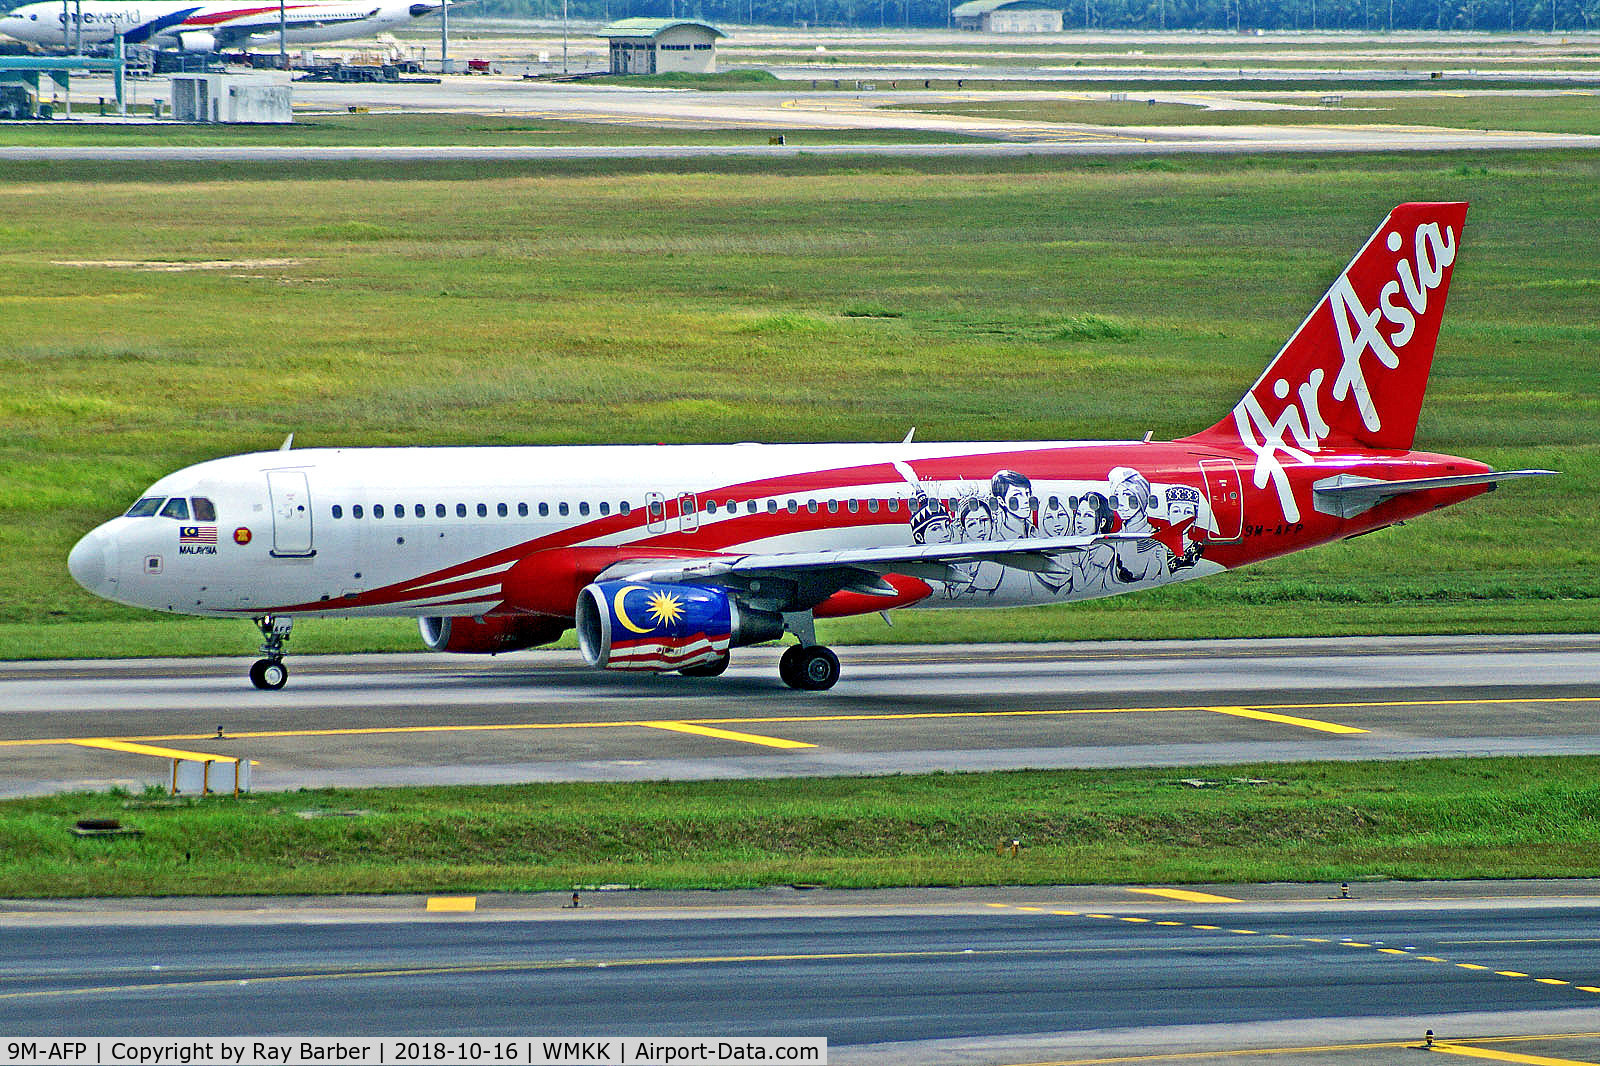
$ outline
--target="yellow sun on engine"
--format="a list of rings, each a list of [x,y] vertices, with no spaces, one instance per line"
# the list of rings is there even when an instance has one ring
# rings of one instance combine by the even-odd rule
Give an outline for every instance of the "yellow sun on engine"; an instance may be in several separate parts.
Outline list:
[[[677,597],[670,594],[657,592],[648,599],[648,610],[652,619],[656,626],[665,626],[675,623],[681,619],[683,615],[681,602]]]

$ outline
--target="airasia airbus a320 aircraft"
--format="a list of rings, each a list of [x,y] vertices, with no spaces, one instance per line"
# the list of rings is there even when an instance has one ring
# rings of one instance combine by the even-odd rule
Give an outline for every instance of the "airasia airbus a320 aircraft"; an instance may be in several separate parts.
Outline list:
[[[582,653],[593,667],[717,676],[734,648],[795,635],[778,671],[791,688],[826,690],[839,678],[838,658],[815,640],[814,620],[905,607],[1011,606],[1093,599],[1190,580],[1397,523],[1491,490],[1497,481],[1549,471],[1494,471],[1474,460],[1411,450],[1466,211],[1464,203],[1409,203],[1394,209],[1231,413],[1205,431],[1174,441],[662,446],[307,449],[248,454],[199,463],[158,480],[128,512],[88,533],[67,560],[77,582],[108,600],[175,613],[253,618],[266,640],[249,676],[260,689],[285,684],[284,645],[295,616],[418,616],[424,644],[435,651],[493,653],[547,644],[575,625]]]

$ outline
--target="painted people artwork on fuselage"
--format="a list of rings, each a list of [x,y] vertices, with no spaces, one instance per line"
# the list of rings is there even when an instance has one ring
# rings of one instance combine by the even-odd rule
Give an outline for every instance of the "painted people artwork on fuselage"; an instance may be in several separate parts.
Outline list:
[[[1186,484],[1157,485],[1133,467],[1115,467],[1099,482],[1056,482],[1036,489],[1031,477],[1013,470],[997,470],[988,483],[915,483],[909,509],[911,538],[915,544],[972,543],[1067,537],[1091,538],[1122,535],[1056,554],[1056,566],[1037,572],[985,560],[954,565],[955,576],[944,582],[944,600],[987,601],[997,606],[1094,598],[1214,572],[1214,564],[1201,565],[1207,529],[1213,529],[1206,498],[1200,489]]]

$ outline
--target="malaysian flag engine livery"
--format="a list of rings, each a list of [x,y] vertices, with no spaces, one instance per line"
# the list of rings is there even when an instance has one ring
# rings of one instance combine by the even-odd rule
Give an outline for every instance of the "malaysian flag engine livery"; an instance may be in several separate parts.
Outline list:
[[[1495,471],[1476,461],[1412,448],[1467,211],[1463,203],[1407,203],[1394,209],[1234,408],[1208,429],[1178,440],[913,443],[759,445],[298,449],[242,455],[197,464],[160,479],[126,513],[85,535],[67,560],[76,581],[106,599],[174,613],[253,618],[265,640],[250,679],[268,690],[285,684],[284,645],[298,616],[416,616],[425,646],[436,651],[491,654],[547,644],[575,627],[582,656],[592,667],[712,677],[727,669],[732,649],[792,637],[778,664],[780,679],[795,690],[827,690],[840,678],[837,655],[817,641],[815,620],[913,607],[1005,606],[1070,602],[1163,587],[1396,524],[1545,470]],[[217,544],[216,527],[173,522],[165,513],[214,515],[234,536]]]

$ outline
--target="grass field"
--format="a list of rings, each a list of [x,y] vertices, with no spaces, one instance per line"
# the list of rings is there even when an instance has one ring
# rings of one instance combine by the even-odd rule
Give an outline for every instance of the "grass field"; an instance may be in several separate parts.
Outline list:
[[[1152,882],[1348,881],[1363,878],[1462,878],[1600,875],[1600,758],[1572,758],[1439,760],[1417,763],[1309,763],[1225,767],[716,782],[542,785],[453,789],[320,790],[189,802],[146,796],[76,794],[0,802],[0,897],[561,890],[600,882],[652,888],[721,888],[800,883],[845,887]],[[140,839],[80,839],[67,831],[82,818],[113,818],[144,833]],[[1020,840],[1020,853],[997,855],[997,844]]]
[[[956,101],[925,105],[899,105],[901,109],[1017,120],[1121,126],[1256,125],[1355,125],[1382,124],[1583,134],[1600,133],[1600,95],[1579,92],[1553,96],[1491,96],[1429,91],[1390,96],[1348,95],[1339,106],[1319,106],[1319,94],[1273,94],[1272,100],[1299,105],[1304,110],[1210,110],[1195,106],[1163,103],[1151,104],[1137,98],[1122,102],[1078,98],[996,101]]]
[[[0,260],[12,282],[0,297],[0,590],[0,657],[250,649],[250,626],[171,623],[95,600],[70,582],[63,561],[76,536],[124,507],[161,473],[215,455],[277,446],[293,430],[299,445],[813,440],[977,439],[1173,436],[1207,425],[1228,409],[1387,210],[1403,198],[1467,198],[1473,205],[1417,444],[1504,465],[1563,470],[1417,523],[1152,597],[1066,609],[842,625],[829,639],[1120,636],[1595,628],[1600,535],[1600,376],[1594,303],[1600,284],[1600,154],[1546,154],[937,162],[845,160],[365,165],[0,163]],[[410,643],[409,626],[323,626],[331,646]],[[1115,330],[1075,329],[1092,314]]]
[[[766,144],[769,137],[782,132],[791,145],[967,142],[973,138],[910,130],[785,129],[668,129],[642,124],[568,122],[529,115],[478,115],[418,112],[414,113],[301,114],[288,126],[238,125],[176,125],[28,124],[0,125],[0,146],[34,147],[179,145],[186,146],[366,146],[399,144],[420,146],[573,145],[593,146]]]

